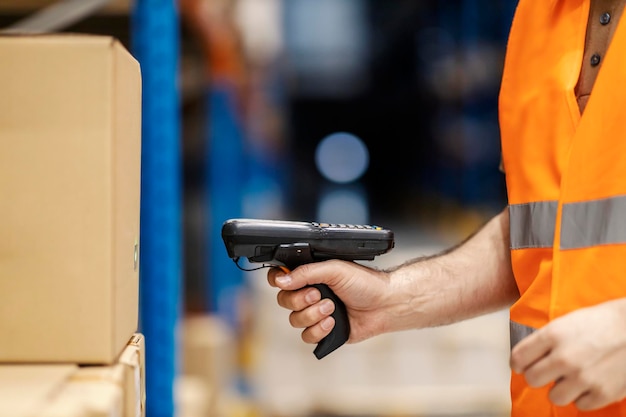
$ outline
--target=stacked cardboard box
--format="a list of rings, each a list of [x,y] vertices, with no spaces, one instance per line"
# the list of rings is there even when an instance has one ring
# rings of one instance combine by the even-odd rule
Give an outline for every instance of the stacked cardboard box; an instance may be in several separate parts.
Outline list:
[[[241,341],[236,332],[220,316],[209,314],[185,317],[181,325],[181,372],[175,384],[176,417],[255,417],[259,415],[255,402],[240,393],[238,386],[242,381],[240,361]]]
[[[179,405],[179,415],[192,417],[205,415],[218,416],[218,410],[221,406],[220,402],[234,389],[237,377],[237,346],[235,333],[220,317],[211,315],[199,315],[185,318],[181,325],[181,375],[176,385]],[[196,410],[200,405],[206,409],[196,414],[188,409]]]
[[[25,364],[0,364],[0,417],[74,417],[83,416],[87,417],[104,416],[137,417],[145,416],[144,360],[145,348],[144,339],[141,334],[135,334],[114,364],[94,366],[78,366],[78,364],[55,364],[51,365]]]
[[[27,416],[36,410],[37,415],[112,415],[135,416],[142,414],[143,337],[137,333],[141,127],[141,77],[138,63],[119,42],[110,37],[81,35],[0,36],[0,206],[0,398],[9,397],[15,401],[0,401],[0,415]],[[11,390],[19,390],[29,410],[19,411],[20,396],[10,394]],[[41,387],[39,396],[34,400],[37,387]],[[13,387],[13,379],[24,382]]]

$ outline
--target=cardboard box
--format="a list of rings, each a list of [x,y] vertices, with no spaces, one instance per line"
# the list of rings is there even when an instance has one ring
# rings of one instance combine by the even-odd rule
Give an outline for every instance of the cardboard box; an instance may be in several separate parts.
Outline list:
[[[0,362],[70,362],[84,364],[109,364],[115,361],[137,328],[138,308],[139,205],[140,201],[141,83],[139,64],[117,40],[107,36],[46,35],[42,36],[0,36],[0,192],[0,346]]]
[[[122,365],[125,369],[124,384],[124,409],[125,407],[124,415],[127,417],[145,417],[145,403],[146,399],[145,382],[145,339],[142,334],[138,333],[133,336],[124,350],[118,359],[118,363]]]
[[[56,404],[63,405],[65,409],[72,405],[85,410],[89,416],[105,416],[134,417],[134,414],[127,414],[125,409],[126,385],[126,368],[120,363],[109,366],[94,366],[82,367],[72,375],[55,400]],[[134,395],[133,391],[127,394]]]
[[[52,417],[61,416],[65,410],[81,410],[89,416],[95,416],[145,417],[145,341],[142,334],[138,333],[132,337],[114,365],[104,366],[83,366],[70,376],[60,393],[42,412],[42,417]]]
[[[77,370],[62,387],[57,394],[36,413],[36,417],[76,417],[80,416],[91,417],[126,417],[124,410],[124,383],[125,373],[124,366],[120,364],[114,365],[85,367]]]
[[[105,383],[119,387],[122,391],[122,417],[145,417],[145,340],[142,334],[136,332],[118,358],[115,364],[110,366],[83,366],[68,379],[68,385],[100,383]],[[67,404],[77,400],[67,397]],[[70,392],[76,392],[76,388],[71,388]]]
[[[209,314],[185,317],[181,324],[181,372],[183,376],[197,378],[203,382],[208,391],[203,397],[208,401],[209,415],[216,415],[221,400],[224,396],[235,388],[237,377],[237,361],[238,347],[235,333],[221,317]]]
[[[231,387],[235,384],[237,369],[237,342],[234,332],[223,319],[215,315],[202,315],[185,317],[181,324],[181,334],[182,374],[197,376],[204,379],[211,385],[222,387]]]
[[[29,417],[37,415],[40,409],[46,405],[61,389],[66,382],[79,368],[75,365],[0,365],[0,417]],[[73,417],[73,414],[66,414],[66,417]]]
[[[175,413],[173,417],[205,417],[207,416],[216,417],[215,408],[212,404],[215,404],[214,393],[207,381],[201,377],[181,374],[176,376],[174,383],[174,409]]]
[[[118,417],[145,417],[145,395],[144,362],[145,348],[143,335],[135,333],[115,364],[103,366],[53,365],[0,365],[0,417]]]

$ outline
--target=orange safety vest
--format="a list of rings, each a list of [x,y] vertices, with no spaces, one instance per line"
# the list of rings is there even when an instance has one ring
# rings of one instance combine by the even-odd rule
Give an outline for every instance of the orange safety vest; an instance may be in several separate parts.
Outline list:
[[[514,274],[521,295],[510,311],[512,339],[516,339],[571,311],[626,296],[626,16],[621,19],[603,62],[582,118],[574,92],[581,70],[590,0],[520,0],[510,34],[499,102],[503,159],[508,192],[511,234],[511,255]],[[512,417],[626,416],[626,401],[592,412],[580,412],[573,406],[557,407],[548,402],[549,387],[530,388],[522,375],[513,374],[511,382]]]

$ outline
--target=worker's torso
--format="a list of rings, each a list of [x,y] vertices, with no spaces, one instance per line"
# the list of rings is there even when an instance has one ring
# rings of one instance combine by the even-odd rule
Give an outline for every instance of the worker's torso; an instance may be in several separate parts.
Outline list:
[[[510,310],[515,332],[539,328],[553,319],[579,308],[626,296],[626,170],[626,23],[618,24],[625,2],[604,0],[520,0],[510,36],[500,99],[500,113],[504,169],[506,174],[510,208],[512,263],[521,298]],[[512,380],[513,416],[579,416],[573,406],[561,408],[550,407],[546,389],[529,389],[521,377],[514,375]],[[626,416],[626,405],[618,404],[604,410],[579,415],[600,416]]]

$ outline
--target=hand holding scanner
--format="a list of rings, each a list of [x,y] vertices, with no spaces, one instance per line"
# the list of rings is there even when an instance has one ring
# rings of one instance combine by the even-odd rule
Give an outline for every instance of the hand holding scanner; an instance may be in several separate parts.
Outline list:
[[[243,256],[251,262],[279,266],[291,270],[303,264],[332,259],[338,259],[350,261],[365,260],[372,260],[378,255],[384,254],[394,247],[394,233],[379,226],[272,220],[250,219],[230,219],[223,224],[222,235],[229,257],[236,262]],[[319,360],[342,345],[348,340],[350,332],[349,322],[345,305],[326,284],[314,284],[324,298],[330,298],[335,304],[335,310],[332,315],[335,320],[335,326],[329,335],[321,340],[313,352]]]

